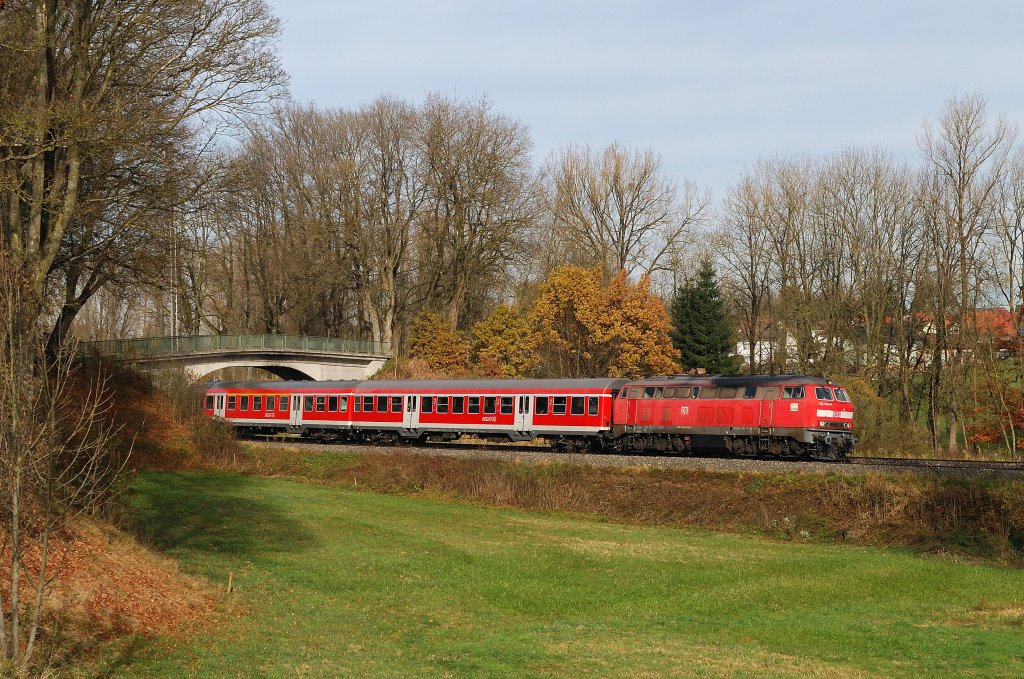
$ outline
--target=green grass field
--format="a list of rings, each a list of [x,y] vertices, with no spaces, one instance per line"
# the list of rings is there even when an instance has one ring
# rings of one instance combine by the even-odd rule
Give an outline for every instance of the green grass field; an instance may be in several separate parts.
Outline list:
[[[797,544],[693,530],[625,526],[570,517],[513,511],[224,474],[150,473],[136,481],[139,532],[187,569],[223,584],[232,570],[237,586],[231,614],[187,640],[110,646],[101,671],[113,676],[510,676],[908,676],[1024,676],[1024,572],[867,548]]]

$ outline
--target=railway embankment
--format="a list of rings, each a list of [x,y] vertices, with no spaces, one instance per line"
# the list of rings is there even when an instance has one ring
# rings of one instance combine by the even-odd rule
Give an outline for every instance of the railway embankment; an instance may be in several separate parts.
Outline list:
[[[796,542],[842,543],[911,549],[917,552],[1024,565],[1024,480],[1012,477],[923,474],[897,470],[861,470],[856,474],[815,471],[785,466],[771,470],[719,470],[715,468],[573,464],[553,458],[533,461],[460,455],[439,455],[407,448],[272,445],[247,443],[228,468],[264,477],[280,477],[374,492],[436,498],[494,506],[592,516],[604,520],[634,524],[699,527],[720,531],[765,535],[775,539]]]

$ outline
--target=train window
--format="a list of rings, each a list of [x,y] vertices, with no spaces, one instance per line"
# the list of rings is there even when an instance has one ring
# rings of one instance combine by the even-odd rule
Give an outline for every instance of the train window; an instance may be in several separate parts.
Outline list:
[[[391,396],[391,412],[402,412],[402,396]]]
[[[339,412],[348,412],[348,396],[342,396],[339,401]]]
[[[633,386],[628,389],[627,398],[632,399],[638,399],[642,398],[642,387],[637,386]]]
[[[363,405],[363,412],[373,412],[374,398],[373,396],[362,396]]]
[[[430,396],[423,396],[421,399],[421,412],[426,413],[433,413],[433,405],[434,397]]]
[[[783,388],[782,399],[805,399],[805,391],[804,387],[787,386]]]
[[[703,399],[714,399],[718,397],[719,388],[712,386],[708,386],[700,388],[698,398]]]
[[[652,387],[645,387],[643,397],[645,399],[650,399],[654,398],[655,391],[655,387],[651,386]]]
[[[288,411],[288,396],[280,396],[279,401],[279,405],[278,409],[282,411]]]
[[[833,397],[831,389],[824,387],[815,387],[815,395],[817,399],[822,400],[833,400]]]
[[[676,397],[676,387],[668,387],[664,389],[663,398],[668,399],[672,399]]]
[[[700,387],[690,387],[688,398],[695,399],[699,398],[700,393],[701,389]]]
[[[388,396],[376,396],[376,412],[387,412],[388,408]]]
[[[662,387],[656,387],[655,390],[654,397],[655,399],[659,399],[663,398],[664,388]]]
[[[566,415],[566,404],[567,398],[564,396],[557,396],[553,398],[553,403],[552,414],[557,415]]]
[[[451,412],[454,414],[462,414],[464,411],[465,401],[465,397],[460,396],[456,396],[451,398]]]
[[[304,411],[308,412],[313,411],[314,397],[312,396],[305,396],[303,406]]]
[[[252,409],[255,411],[261,411],[263,408],[263,396],[253,396],[253,402]]]
[[[736,397],[737,393],[737,387],[721,387],[719,391],[718,398],[721,399],[732,399]]]
[[[447,414],[449,411],[449,397],[445,396],[441,397],[439,396],[436,403],[436,412],[439,414]]]
[[[757,388],[753,386],[744,387],[743,396],[744,399],[751,399],[755,398],[757,392]]]
[[[501,414],[513,414],[513,398],[510,396],[502,396],[501,399]]]
[[[265,400],[265,409],[268,411],[273,411],[276,399],[276,396],[267,396]]]
[[[835,394],[836,400],[842,402],[849,402],[850,399],[845,389],[839,388],[835,388]]]
[[[361,397],[355,395],[354,400],[354,412],[361,412]]]
[[[760,398],[764,400],[774,400],[778,399],[779,395],[779,387],[763,387],[758,390],[760,395]]]
[[[324,412],[326,407],[326,396],[316,396],[315,399],[316,412]]]
[[[598,397],[592,396],[588,398],[588,415],[598,415],[599,411],[599,404]]]
[[[234,410],[236,407],[236,396],[228,396],[227,401],[227,410]]]
[[[468,408],[467,412],[470,414],[479,414],[480,410],[480,396],[472,396],[468,398]]]
[[[575,397],[571,397],[570,412],[573,415],[583,415],[585,410],[585,401],[584,397],[573,396]]]
[[[205,398],[205,410],[212,410],[214,407],[214,397],[211,395],[207,395]]]
[[[328,412],[337,412],[338,408],[338,404],[339,398],[336,396],[329,396],[327,402],[327,408]]]
[[[484,414],[495,414],[496,410],[497,398],[493,396],[484,397]]]
[[[540,396],[535,398],[535,414],[544,415],[548,414],[549,397],[544,396]]]
[[[249,406],[249,396],[240,396],[240,410],[247,411]]]

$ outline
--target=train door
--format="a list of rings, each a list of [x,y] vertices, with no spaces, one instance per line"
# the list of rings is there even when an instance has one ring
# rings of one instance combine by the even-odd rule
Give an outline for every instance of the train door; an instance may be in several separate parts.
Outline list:
[[[418,425],[418,396],[414,395],[407,395],[405,398],[405,405],[403,419],[403,427],[407,429],[415,429]]]
[[[775,401],[779,396],[779,387],[767,387],[759,389],[759,399],[761,403],[759,427],[764,428],[769,428],[773,426],[773,420]]]
[[[293,395],[292,397],[290,417],[290,424],[294,426],[302,425],[302,395]]]
[[[529,432],[532,428],[531,397],[521,395],[517,397],[517,405],[515,415],[515,432]]]
[[[216,395],[214,413],[216,417],[224,418],[225,414],[225,395],[221,394]]]

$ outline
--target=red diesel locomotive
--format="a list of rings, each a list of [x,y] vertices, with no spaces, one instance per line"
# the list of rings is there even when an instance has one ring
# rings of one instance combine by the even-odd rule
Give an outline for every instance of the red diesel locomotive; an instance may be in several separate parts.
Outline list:
[[[857,442],[853,434],[853,407],[846,390],[823,379],[796,375],[754,376],[697,375],[652,377],[643,380],[599,379],[280,382],[221,382],[210,385],[204,403],[207,414],[227,419],[243,434],[295,433],[322,440],[385,441],[454,440],[467,433],[490,440],[523,441],[543,438],[559,450],[710,452],[724,452],[739,455],[804,456],[820,459],[842,459]]]

